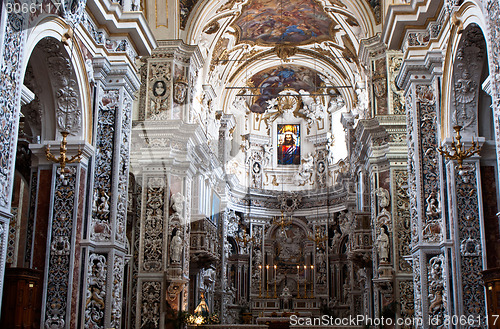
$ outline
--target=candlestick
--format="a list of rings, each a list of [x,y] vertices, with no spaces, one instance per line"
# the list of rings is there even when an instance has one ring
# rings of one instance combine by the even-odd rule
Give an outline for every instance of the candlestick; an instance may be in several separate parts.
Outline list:
[[[274,265],[274,298],[277,298],[277,265]]]
[[[269,298],[269,265],[266,265],[266,298]]]
[[[262,265],[259,265],[259,298],[263,297],[262,296],[262,269]]]
[[[311,280],[311,298],[314,298],[313,290],[314,288],[314,267],[313,265],[309,266],[311,267],[310,282]]]
[[[306,276],[307,271],[307,267],[308,266],[304,265],[304,298],[307,298],[307,274]]]
[[[300,280],[299,273],[300,266],[298,264],[297,266],[297,298],[301,298],[300,294],[300,290],[299,281]]]

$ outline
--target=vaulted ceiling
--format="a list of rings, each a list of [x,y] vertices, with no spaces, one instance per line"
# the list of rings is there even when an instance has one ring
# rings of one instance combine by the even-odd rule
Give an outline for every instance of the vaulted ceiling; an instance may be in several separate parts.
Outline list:
[[[181,1],[181,27],[185,28],[186,42],[193,44],[198,44],[206,57],[205,76],[204,80],[218,91],[219,107],[227,111],[242,87],[257,88],[251,91],[261,94],[278,92],[286,88],[298,90],[317,91],[317,88],[326,87],[342,95],[348,107],[353,107],[357,104],[355,85],[363,81],[363,68],[358,61],[358,53],[361,40],[372,36],[380,31],[380,2],[363,0],[348,1],[338,0],[231,0],[225,2],[212,1]],[[266,95],[254,98],[253,110],[262,112],[262,101],[266,99]],[[260,88],[266,83],[265,88]]]

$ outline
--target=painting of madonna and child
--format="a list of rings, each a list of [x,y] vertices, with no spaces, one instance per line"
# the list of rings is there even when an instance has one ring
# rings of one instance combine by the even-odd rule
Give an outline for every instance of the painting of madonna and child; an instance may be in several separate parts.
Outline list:
[[[277,127],[278,149],[277,147],[278,155],[277,154],[278,161],[278,165],[300,165],[300,149],[301,145],[300,128],[300,124],[278,124]]]

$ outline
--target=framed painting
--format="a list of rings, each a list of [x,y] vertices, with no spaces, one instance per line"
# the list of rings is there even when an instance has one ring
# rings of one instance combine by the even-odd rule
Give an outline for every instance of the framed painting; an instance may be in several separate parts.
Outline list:
[[[301,141],[301,137],[300,124],[277,124],[277,153],[278,165],[299,165],[301,160],[300,153]]]

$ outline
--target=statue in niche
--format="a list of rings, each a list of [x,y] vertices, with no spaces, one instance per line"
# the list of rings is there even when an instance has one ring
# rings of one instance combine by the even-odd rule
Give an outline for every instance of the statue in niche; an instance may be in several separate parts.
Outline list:
[[[343,293],[343,300],[345,304],[349,303],[350,299],[350,286],[347,280],[348,279],[346,279],[342,287]]]
[[[430,216],[432,218],[440,217],[439,216],[441,212],[438,199],[435,191],[432,191],[429,195],[426,200],[426,215]]]
[[[106,214],[109,213],[109,207],[110,209],[109,201],[109,197],[106,192],[102,191],[101,194],[100,200],[100,204],[98,205],[97,212],[102,215],[102,214]]]
[[[180,229],[177,229],[175,236],[173,236],[171,240],[170,251],[170,256],[172,263],[177,263],[178,265],[181,261],[181,258],[183,246],[182,247],[183,242],[181,237],[181,233]]]
[[[389,236],[387,235],[385,227],[380,227],[380,231],[379,235],[377,239],[377,245],[380,263],[388,263],[389,259]]]
[[[326,283],[326,278],[327,274],[326,271],[326,266],[325,259],[326,261],[326,256],[323,250],[321,249],[320,248],[317,252],[316,258],[317,270],[317,277],[316,281],[317,283],[322,284]]]
[[[97,212],[99,204],[98,206],[98,203],[99,199],[98,194],[98,190],[96,189],[94,189],[93,199],[93,203],[92,210],[93,212]]]
[[[331,251],[333,252],[340,241],[342,236],[342,234],[339,227],[336,227],[334,230],[334,234],[331,241]]]
[[[88,77],[88,81],[91,82],[89,83],[94,82],[94,71],[92,61],[92,59],[88,58],[85,62],[85,67]]]
[[[259,249],[255,249],[254,252],[254,263],[257,264],[262,264],[262,254],[260,250]]]
[[[367,278],[366,268],[359,268],[356,274],[357,276],[357,281],[358,287],[359,289],[363,289],[365,286]]]
[[[383,188],[379,188],[376,190],[376,194],[378,197],[379,206],[382,208],[384,208],[388,207],[390,202],[390,198],[388,190],[387,190]]]
[[[327,160],[330,165],[333,165],[335,157],[335,151],[334,147],[335,139],[333,135],[329,132],[327,134],[327,142],[325,146],[326,146],[327,156]]]
[[[184,198],[182,194],[178,192],[171,197],[172,203],[172,209],[177,213],[180,215],[181,215],[183,208],[183,204]]]

